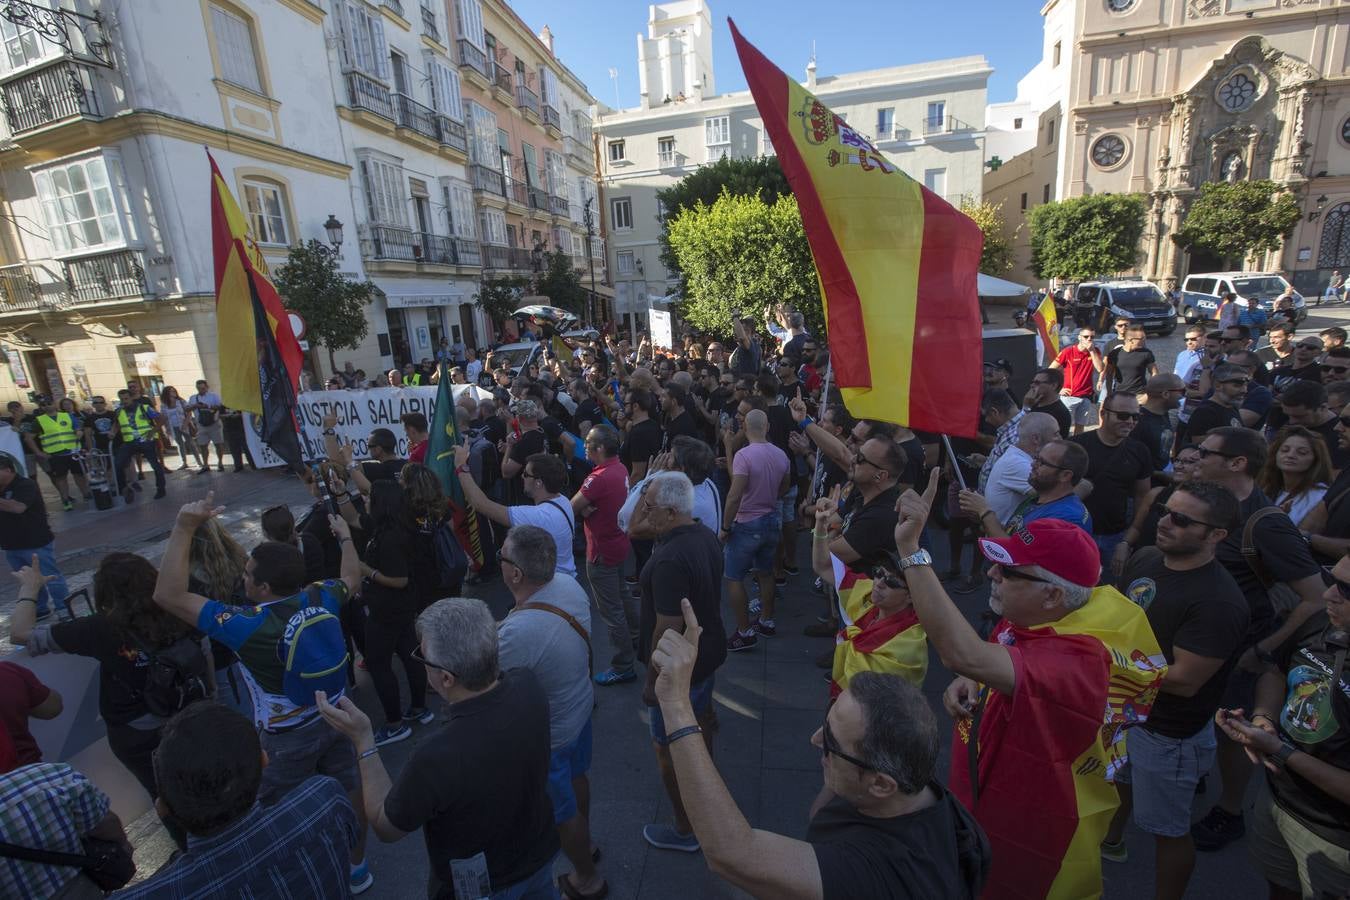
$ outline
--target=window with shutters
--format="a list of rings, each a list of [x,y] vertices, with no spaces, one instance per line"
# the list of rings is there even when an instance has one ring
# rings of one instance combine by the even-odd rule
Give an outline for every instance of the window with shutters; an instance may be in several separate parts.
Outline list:
[[[459,37],[466,40],[480,50],[485,50],[484,30],[481,0],[455,0],[456,20]]]
[[[260,94],[264,92],[257,63],[257,54],[252,24],[249,20],[222,6],[213,3],[210,7],[212,33],[220,77],[226,81]]]
[[[457,70],[431,51],[425,51],[424,57],[430,82],[433,104],[436,111],[460,122],[464,122],[465,118],[459,74]]]
[[[617,251],[615,256],[617,274],[622,275],[632,275],[635,269],[635,262],[634,251],[628,250]]]
[[[382,15],[363,4],[354,0],[347,0],[344,7],[346,14],[343,20],[344,32],[344,61],[347,67],[378,79],[387,79],[389,53],[385,38]]]
[[[729,155],[731,149],[730,142],[729,117],[724,116],[705,119],[705,143],[708,161],[714,161]]]
[[[501,171],[501,156],[498,146],[498,128],[495,114],[476,102],[465,100],[464,104],[469,141],[471,161],[497,171]]]
[[[565,163],[562,155],[552,150],[545,150],[545,159],[549,193],[555,196],[562,197],[568,197],[565,174]]]
[[[542,186],[538,167],[536,151],[534,147],[528,143],[522,142],[521,145],[522,156],[524,160],[526,181],[531,186]]]
[[[289,244],[287,223],[289,218],[284,189],[280,184],[264,179],[250,178],[243,181],[243,195],[245,211],[249,221],[249,227],[257,243],[283,246]]]
[[[476,237],[476,214],[470,184],[455,178],[441,178],[443,197],[449,234],[461,238],[472,239]]]
[[[369,220],[373,223],[406,227],[408,222],[407,206],[408,200],[402,161],[367,151],[358,155],[365,191]]]
[[[93,156],[31,171],[50,242],[56,255],[75,255],[122,247],[136,242],[137,236],[128,201],[128,190],[120,156],[114,150],[103,150]]]
[[[485,243],[501,246],[509,246],[506,220],[504,212],[500,210],[485,208],[479,208],[478,212],[481,240]]]
[[[541,66],[539,70],[541,94],[541,102],[546,105],[552,106],[556,111],[559,107],[560,86],[558,78],[555,72],[546,66]]]
[[[586,256],[585,243],[585,236],[577,233],[572,233],[571,237],[572,249],[572,256],[578,260],[584,260]]]
[[[614,230],[627,230],[633,227],[631,199],[625,197],[611,199],[611,225]]]
[[[53,42],[43,38],[34,28],[12,22],[0,16],[0,41],[3,41],[5,50],[4,58],[8,71],[14,71],[61,54],[61,48]],[[49,1],[37,0],[37,5],[51,6]]]

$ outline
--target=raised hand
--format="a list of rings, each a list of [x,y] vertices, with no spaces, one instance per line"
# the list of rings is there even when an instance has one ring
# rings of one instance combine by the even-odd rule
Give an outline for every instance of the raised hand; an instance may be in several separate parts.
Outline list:
[[[930,472],[928,484],[922,495],[911,489],[906,491],[898,501],[896,507],[899,517],[894,533],[897,549],[902,556],[908,556],[918,551],[920,539],[930,512],[939,485],[939,472],[935,469]]]
[[[185,504],[181,507],[177,517],[178,524],[195,529],[209,519],[218,515],[224,510],[224,506],[215,506],[213,492],[208,492],[205,498]]]
[[[657,698],[662,703],[688,702],[691,676],[697,656],[698,644],[702,629],[687,597],[680,602],[685,625],[683,634],[671,629],[666,630],[651,655],[651,661],[658,671],[655,687]]]

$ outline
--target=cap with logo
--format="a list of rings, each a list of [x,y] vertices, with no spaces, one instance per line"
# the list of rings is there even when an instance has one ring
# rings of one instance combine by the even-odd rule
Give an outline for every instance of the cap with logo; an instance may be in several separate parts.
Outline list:
[[[1003,566],[1037,566],[1076,585],[1091,587],[1096,585],[1101,572],[1100,553],[1092,537],[1080,527],[1062,519],[1044,518],[1023,525],[1006,538],[984,538],[980,540],[980,548],[986,558]]]

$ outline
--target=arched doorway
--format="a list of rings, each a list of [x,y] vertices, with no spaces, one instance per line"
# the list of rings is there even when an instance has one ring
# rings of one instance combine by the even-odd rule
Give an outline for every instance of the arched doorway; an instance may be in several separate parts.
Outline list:
[[[1350,201],[1336,205],[1325,217],[1318,257],[1317,268],[1326,270],[1350,268]]]

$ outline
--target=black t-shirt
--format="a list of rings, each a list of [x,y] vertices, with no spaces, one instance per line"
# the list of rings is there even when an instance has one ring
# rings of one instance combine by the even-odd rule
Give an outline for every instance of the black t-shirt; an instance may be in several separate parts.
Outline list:
[[[514,443],[509,453],[508,458],[524,466],[528,457],[537,453],[547,452],[548,446],[547,436],[541,427],[523,431]]]
[[[114,627],[101,613],[52,624],[50,633],[51,639],[65,653],[93,658],[99,662],[99,713],[111,725],[125,725],[150,714],[141,696],[151,662],[150,657],[119,628]]]
[[[729,360],[730,371],[738,375],[756,375],[760,372],[762,351],[757,338],[752,338],[747,346],[741,346],[738,341],[731,354]]]
[[[704,435],[690,411],[686,410],[666,422],[664,430],[664,445],[667,450],[671,448],[675,438],[682,435],[692,437],[700,440],[704,440]]]
[[[860,573],[868,566],[875,564],[882,551],[895,551],[894,530],[898,520],[895,507],[900,495],[898,488],[893,488],[880,494],[867,503],[862,503],[862,494],[855,489],[848,511],[842,520],[842,537],[860,558],[849,566]]]
[[[789,439],[792,432],[797,429],[796,423],[787,407],[782,405],[771,405],[766,408],[766,413],[769,425],[768,440],[787,455],[791,464],[796,458],[791,449]]]
[[[1170,416],[1166,414],[1156,414],[1141,405],[1140,418],[1129,436],[1133,439],[1138,440],[1148,448],[1153,458],[1154,471],[1162,471],[1170,461],[1172,445],[1175,438]]]
[[[391,578],[411,577],[410,556],[414,534],[408,529],[396,526],[383,526],[371,530],[363,558],[370,567]],[[392,588],[378,584],[372,577],[364,581],[361,593],[371,619],[386,622],[408,618],[420,610],[417,593],[411,582],[405,588]]]
[[[502,672],[497,686],[488,692],[449,706],[449,722],[415,746],[383,803],[386,816],[395,827],[407,833],[422,828],[431,870],[431,896],[451,900],[454,896],[450,862],[485,855],[493,892],[501,890],[530,876],[550,861],[559,849],[551,802],[545,788],[551,752],[547,696],[532,671],[519,668]]]
[[[1193,570],[1177,571],[1167,567],[1161,550],[1148,546],[1132,555],[1124,570],[1125,595],[1144,609],[1154,634],[1169,664],[1173,664],[1177,647],[1206,658],[1226,660],[1223,666],[1190,697],[1163,691],[1158,694],[1143,728],[1157,734],[1178,739],[1191,737],[1210,723],[1219,704],[1231,669],[1244,646],[1250,612],[1241,590],[1228,572],[1215,560]]]
[[[641,573],[640,657],[646,664],[652,651],[652,637],[657,615],[682,617],[681,599],[689,598],[702,630],[691,684],[698,684],[713,674],[727,657],[726,637],[721,617],[721,585],[723,569],[723,552],[720,542],[708,527],[699,522],[675,528],[654,543],[652,554]]]
[[[791,336],[784,344],[782,354],[785,357],[792,357],[800,361],[803,346],[810,340],[810,336],[804,332],[803,333]]]
[[[1043,406],[1029,408],[1029,412],[1045,413],[1053,417],[1058,424],[1061,438],[1067,439],[1070,434],[1072,423],[1072,416],[1068,409],[1058,398]]]
[[[1333,469],[1342,470],[1350,466],[1350,451],[1342,449],[1339,436],[1336,429],[1339,421],[1338,417],[1333,415],[1327,421],[1315,426],[1310,426],[1310,430],[1322,436],[1330,453]]]
[[[986,868],[991,852],[987,837],[971,815],[946,789],[935,783],[928,788],[940,796],[935,804],[907,815],[885,818],[863,816],[843,798],[832,799],[809,821],[805,840],[812,845],[820,872],[823,900],[854,900],[858,898],[977,898],[982,885],[972,881]]]
[[[1311,619],[1282,652],[1276,654],[1281,671],[1285,673],[1286,695],[1277,717],[1280,734],[1300,750],[1340,770],[1350,769],[1350,677],[1343,662],[1341,673],[1333,673],[1336,655],[1346,641],[1346,634],[1331,627],[1324,613]],[[1339,801],[1297,773],[1284,768],[1267,776],[1271,790],[1278,804],[1316,834],[1340,847],[1350,848],[1350,804]]]
[[[923,441],[916,436],[903,441],[898,444],[904,454],[905,460],[905,467],[899,475],[896,480],[899,485],[907,485],[911,487],[922,486],[923,480],[925,455]]]
[[[1350,538],[1350,467],[1342,471],[1329,488],[1322,501],[1328,511],[1328,517],[1321,533],[1329,537],[1338,538]],[[1314,553],[1322,562],[1333,566],[1341,556],[1330,557]]]
[[[1089,459],[1088,478],[1094,487],[1084,503],[1093,520],[1093,534],[1108,535],[1124,531],[1128,525],[1127,506],[1138,480],[1151,477],[1153,470],[1153,458],[1149,448],[1139,441],[1129,437],[1114,447],[1108,446],[1102,442],[1097,431],[1090,431],[1071,439],[1087,451]]]
[[[582,423],[589,422],[591,427],[602,423],[604,416],[603,410],[599,403],[592,399],[586,399],[578,403],[576,411],[573,416],[574,423],[578,428]],[[583,440],[587,435],[581,434]]]
[[[84,416],[83,427],[93,430],[94,446],[101,451],[108,451],[113,445],[115,440],[118,439],[116,417],[116,413],[106,410],[100,413],[92,413]]]
[[[649,463],[653,457],[661,452],[663,444],[663,430],[655,420],[650,418],[630,426],[626,439],[620,448],[620,459],[629,472],[632,472],[634,462]]]
[[[1156,359],[1152,351],[1146,348],[1133,351],[1125,351],[1123,345],[1114,349],[1108,354],[1107,361],[1116,367],[1116,380],[1111,390],[1138,394],[1144,390],[1148,375],[1148,367],[1156,364]]]
[[[0,511],[0,548],[6,551],[36,549],[51,543],[54,537],[49,525],[42,495],[35,480],[16,475],[8,487],[0,492],[0,499],[17,501],[26,505],[25,511],[21,513]]]
[[[1222,427],[1242,427],[1242,422],[1238,408],[1228,407],[1209,399],[1198,404],[1191,414],[1185,427],[1186,443],[1198,444],[1211,430]]]
[[[366,460],[361,463],[363,473],[367,480],[372,482],[380,480],[396,480],[401,469],[407,463],[407,459],[391,459],[382,461]]]
[[[1251,615],[1248,634],[1249,642],[1272,633],[1274,622],[1274,612],[1264,587],[1241,553],[1245,523],[1258,510],[1274,504],[1254,485],[1251,494],[1239,503],[1239,523],[1216,548],[1216,556],[1234,578],[1246,597]],[[1264,515],[1255,525],[1253,543],[1267,571],[1277,581],[1289,583],[1320,572],[1320,567],[1298,529],[1285,513]]]

